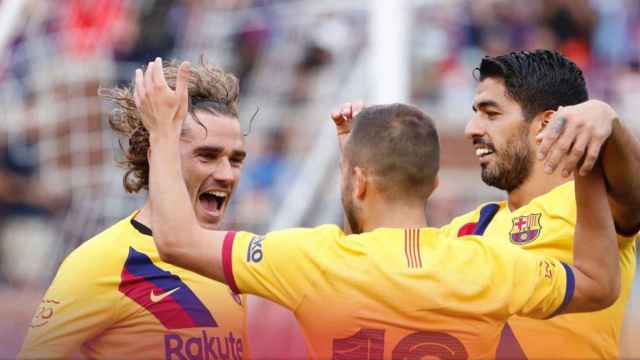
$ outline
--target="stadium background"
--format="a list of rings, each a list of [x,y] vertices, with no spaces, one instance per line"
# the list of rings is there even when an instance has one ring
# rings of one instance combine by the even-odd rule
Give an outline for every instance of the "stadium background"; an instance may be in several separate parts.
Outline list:
[[[140,205],[145,197],[125,194],[120,183],[123,171],[114,164],[121,155],[119,141],[108,129],[105,115],[113,108],[96,95],[98,87],[123,84],[130,79],[135,68],[157,56],[198,61],[200,55],[234,73],[242,80],[241,114],[249,153],[240,186],[226,218],[226,226],[260,232],[289,225],[309,225],[340,221],[337,146],[329,114],[345,101],[363,99],[369,102],[406,100],[423,108],[436,119],[443,143],[441,185],[429,205],[432,225],[439,225],[485,201],[503,197],[482,183],[470,144],[461,136],[470,113],[474,82],[471,72],[483,55],[523,49],[550,48],[559,49],[585,70],[591,97],[610,101],[628,125],[640,134],[640,49],[640,1],[634,0],[475,0],[401,0],[183,0],[1,0],[0,5],[0,320],[0,358],[13,358],[42,293],[63,257],[76,246]],[[250,308],[253,358],[296,356],[302,352],[300,338],[283,311],[254,299]],[[640,279],[636,282],[623,337],[622,355],[640,359],[640,345],[631,340],[640,332]],[[248,119],[258,110],[255,122],[250,126]],[[278,349],[268,347],[276,341]]]

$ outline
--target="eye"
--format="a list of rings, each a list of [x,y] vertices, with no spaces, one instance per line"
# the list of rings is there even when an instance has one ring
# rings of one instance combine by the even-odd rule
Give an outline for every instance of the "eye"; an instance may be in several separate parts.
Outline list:
[[[244,159],[244,157],[233,157],[229,159],[232,166],[236,167],[240,167],[243,163]]]
[[[485,113],[489,119],[493,119],[500,115],[500,113],[493,111],[485,111]]]
[[[197,152],[197,157],[200,161],[205,163],[208,162],[214,161],[218,157],[218,153],[214,152],[199,152],[198,154]]]
[[[198,157],[201,161],[206,162],[213,160],[214,158],[215,157],[210,154],[202,154],[198,155]]]

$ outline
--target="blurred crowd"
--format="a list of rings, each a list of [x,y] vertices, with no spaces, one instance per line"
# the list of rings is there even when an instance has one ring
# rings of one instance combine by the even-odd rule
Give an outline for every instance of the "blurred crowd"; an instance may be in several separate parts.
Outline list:
[[[414,61],[413,68],[413,93],[415,100],[436,107],[445,115],[455,111],[460,102],[469,103],[471,71],[478,63],[478,59],[485,55],[496,55],[511,51],[542,48],[557,49],[577,63],[584,70],[591,97],[613,102],[617,110],[626,117],[632,117],[637,110],[635,99],[640,92],[640,0],[548,0],[538,1],[516,0],[482,0],[458,2],[456,6],[449,7],[433,12],[433,6],[423,6],[416,12],[413,36]]]
[[[335,95],[339,84],[356,68],[356,59],[366,47],[368,1],[236,0],[91,0],[31,1],[25,1],[24,21],[14,33],[0,70],[0,103],[6,105],[0,130],[0,279],[14,285],[49,280],[51,270],[64,254],[141,203],[143,196],[126,195],[119,184],[121,173],[115,166],[122,140],[113,138],[104,116],[113,109],[96,96],[99,86],[126,86],[135,69],[156,57],[197,59],[201,55],[237,75],[241,82],[242,96],[241,105],[249,155],[240,185],[227,220],[230,225],[263,232],[295,179],[322,120],[328,121],[328,113],[346,99]],[[476,172],[471,152],[445,151],[466,143],[461,137],[473,93],[472,71],[482,57],[522,49],[551,48],[560,50],[584,69],[592,96],[612,102],[623,117],[630,119],[639,108],[633,100],[640,94],[640,0],[486,0],[464,1],[412,1],[411,56],[411,101],[429,110],[443,124],[443,170]],[[431,204],[435,226],[491,197],[496,193],[457,191],[455,183]],[[24,255],[43,267],[15,265]],[[255,125],[245,121],[258,109]]]
[[[241,80],[241,120],[246,133],[248,155],[241,181],[226,217],[227,226],[258,232],[266,231],[296,182],[308,175],[300,173],[329,115],[341,102],[366,97],[368,84],[376,78],[354,76],[362,67],[367,45],[368,0],[62,0],[24,0],[21,16],[0,61],[0,202],[0,287],[41,288],[49,282],[62,258],[73,248],[141,205],[145,194],[126,194],[120,182],[124,171],[116,166],[123,140],[113,137],[105,117],[114,108],[96,95],[99,87],[126,86],[136,69],[156,57],[198,60],[201,56],[235,74]],[[411,0],[410,62],[411,102],[426,109],[438,122],[442,140],[442,185],[429,205],[432,225],[442,225],[454,216],[500,195],[480,183],[471,148],[461,134],[470,111],[474,88],[473,70],[484,55],[494,55],[516,50],[543,48],[557,49],[575,61],[585,72],[590,96],[611,102],[628,124],[640,131],[640,123],[633,121],[640,108],[636,99],[640,98],[640,0],[455,0],[427,1]],[[324,180],[311,198],[317,210],[304,218],[304,226],[342,219],[341,214],[323,211],[323,202],[338,202],[336,180]],[[257,110],[254,122],[248,121]]]

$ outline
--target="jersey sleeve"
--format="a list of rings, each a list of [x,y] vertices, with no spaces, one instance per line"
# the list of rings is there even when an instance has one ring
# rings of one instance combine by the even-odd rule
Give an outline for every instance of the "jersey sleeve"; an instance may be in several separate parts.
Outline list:
[[[56,276],[46,292],[33,317],[20,352],[17,358],[24,359],[44,358],[51,359],[67,359],[78,353],[83,343],[95,336],[111,323],[118,300],[114,293],[118,290],[105,286],[107,282],[103,274],[104,268],[97,257],[88,259],[80,253],[74,252],[67,257],[60,267]]]
[[[342,231],[337,226],[326,225],[311,229],[294,229],[272,232],[262,236],[246,232],[227,233],[223,247],[223,265],[226,281],[234,292],[254,294],[276,302],[294,311],[306,293],[310,290],[313,281],[317,279],[323,272],[320,259],[324,256],[326,244],[344,235]]]
[[[537,254],[522,249],[515,245],[499,243],[479,236],[463,236],[456,242],[452,242],[452,251],[448,256],[448,271],[455,274],[464,274],[464,278],[457,278],[456,283],[466,283],[463,289],[464,297],[457,300],[464,304],[468,303],[480,313],[486,313],[503,320],[515,315],[543,319],[557,315],[572,299],[574,288],[574,279],[572,270],[569,266],[552,257]]]
[[[510,244],[489,244],[490,254],[489,260],[495,263],[495,267],[493,283],[497,285],[495,289],[497,296],[507,296],[503,299],[504,311],[509,315],[516,314],[522,316],[543,319],[555,316],[571,301],[575,286],[574,274],[570,266],[552,257],[535,254],[524,250]]]

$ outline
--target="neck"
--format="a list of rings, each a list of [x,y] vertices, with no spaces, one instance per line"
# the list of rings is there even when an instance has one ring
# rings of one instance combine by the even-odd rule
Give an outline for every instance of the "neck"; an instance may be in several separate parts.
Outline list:
[[[570,180],[561,176],[559,170],[557,170],[552,174],[547,174],[542,170],[543,163],[539,160],[534,167],[530,176],[525,181],[525,182],[516,189],[508,193],[508,205],[510,210],[513,211],[529,203],[535,198],[546,193]]]
[[[144,205],[140,210],[134,217],[135,220],[151,229],[151,209],[149,201],[146,201]]]
[[[391,204],[387,203],[381,206],[372,208],[369,212],[363,213],[362,220],[362,231],[366,232],[374,230],[378,228],[420,228],[427,227],[426,214],[425,210],[426,202],[412,204],[399,202],[395,204]]]

